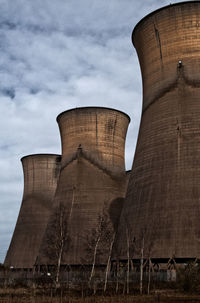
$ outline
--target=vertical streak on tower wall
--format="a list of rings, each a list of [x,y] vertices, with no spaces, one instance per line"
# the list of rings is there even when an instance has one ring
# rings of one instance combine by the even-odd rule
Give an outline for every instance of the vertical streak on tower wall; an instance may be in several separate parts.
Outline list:
[[[139,241],[143,233],[145,239],[146,255],[149,246],[151,246],[151,258],[168,258],[172,257],[181,258],[199,257],[200,245],[200,152],[200,53],[199,49],[200,43],[200,1],[190,1],[168,6],[154,12],[142,19],[136,26],[133,32],[133,43],[137,51],[141,68],[143,83],[143,107],[141,123],[135,156],[120,226],[118,246],[120,258],[126,258],[126,229],[127,225],[132,237]]]
[[[98,107],[88,107],[84,108],[79,108],[67,111],[60,114],[57,119],[60,129],[62,145],[62,154],[61,171],[55,198],[55,208],[51,216],[40,251],[38,259],[38,264],[51,263],[56,261],[47,257],[46,252],[52,249],[45,246],[55,223],[55,215],[61,205],[65,208],[67,231],[67,238],[63,254],[62,263],[67,264],[75,264],[92,263],[92,256],[87,256],[88,243],[96,241],[92,237],[96,232],[99,223],[99,219],[104,211],[108,212],[112,222],[115,226],[115,221],[119,215],[125,194],[127,179],[125,170],[124,153],[125,141],[127,129],[130,119],[127,115],[119,111],[111,109]]]
[[[22,162],[24,175],[24,192],[20,211],[10,246],[4,263],[8,266],[12,266],[16,268],[32,268],[35,262],[44,232],[48,221],[57,184],[57,180],[60,172],[60,162],[61,158],[59,155],[47,154],[37,154],[28,156],[21,158]]]

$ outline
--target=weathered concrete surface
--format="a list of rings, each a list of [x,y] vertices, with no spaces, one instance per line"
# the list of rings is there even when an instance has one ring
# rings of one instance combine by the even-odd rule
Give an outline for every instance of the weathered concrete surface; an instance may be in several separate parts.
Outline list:
[[[200,159],[200,54],[199,50],[200,40],[200,1],[191,1],[168,6],[154,12],[142,19],[136,26],[133,32],[133,43],[137,51],[141,68],[143,83],[143,109],[141,123],[137,145],[128,191],[121,219],[118,242],[118,253],[121,259],[127,258],[127,240],[126,233],[128,229],[130,239],[136,241],[137,246],[141,248],[142,238],[144,238],[144,245],[145,255],[154,258],[184,258],[199,257],[200,247]],[[135,257],[141,255],[135,251]]]
[[[45,154],[37,154],[28,156],[21,158],[22,162],[24,175],[24,192],[21,207],[15,229],[8,252],[7,253],[4,264],[7,266],[12,266],[16,268],[32,268],[35,262],[41,242],[49,217],[50,212],[52,207],[58,179],[60,171],[60,164],[61,158],[59,155]]]
[[[106,263],[108,251],[110,246],[110,240],[116,228],[116,223],[120,214],[127,186],[127,178],[125,169],[124,154],[125,141],[127,129],[130,119],[127,115],[119,111],[111,109],[98,107],[80,108],[67,111],[58,116],[57,120],[60,128],[62,147],[62,156],[61,171],[55,198],[54,209],[51,216],[37,262],[37,264],[56,264],[56,257],[52,258],[48,254],[49,238],[55,228],[55,219],[61,209],[64,215],[60,214],[65,223],[62,228],[67,235],[65,239],[65,243],[62,255],[62,264],[92,264],[94,256],[94,251],[98,236],[99,227],[103,217],[104,223],[104,227],[98,247],[96,263]]]

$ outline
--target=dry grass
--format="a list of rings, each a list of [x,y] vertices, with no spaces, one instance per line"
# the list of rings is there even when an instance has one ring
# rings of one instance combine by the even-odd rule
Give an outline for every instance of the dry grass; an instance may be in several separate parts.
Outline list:
[[[79,297],[75,294],[61,294],[59,289],[57,294],[53,293],[51,289],[45,290],[41,289],[37,290],[25,288],[0,288],[0,303],[148,303],[187,303],[185,302],[195,303],[200,302],[200,296],[188,296],[181,294],[163,293],[159,293],[148,296],[142,296],[124,295],[102,296],[104,295],[88,296],[83,298]]]

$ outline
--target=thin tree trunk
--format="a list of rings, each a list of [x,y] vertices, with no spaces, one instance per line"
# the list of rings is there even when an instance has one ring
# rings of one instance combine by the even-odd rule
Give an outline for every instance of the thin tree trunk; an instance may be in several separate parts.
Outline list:
[[[94,296],[96,294],[97,286],[96,282],[94,282],[93,293]]]
[[[131,267],[131,271],[134,272],[134,265],[132,260],[130,260]]]
[[[68,231],[65,236],[65,234],[63,234],[67,231],[65,231],[66,227],[65,228],[66,222],[64,222],[65,218],[64,214],[65,214],[63,209],[61,207],[60,222],[60,246],[58,254],[57,270],[56,273],[56,287],[58,286],[59,280],[60,271],[62,255],[63,254],[64,242],[67,240],[68,236]],[[74,193],[75,187],[73,187],[72,196],[72,200],[71,205],[70,212],[68,220],[70,221],[72,214],[74,202]]]
[[[147,292],[149,295],[150,291],[150,287],[151,273],[151,260],[149,256],[149,262],[148,275],[148,287]]]
[[[61,261],[63,249],[63,242],[62,240],[61,248],[59,252],[58,261],[57,265],[56,278],[56,287],[58,285],[60,272]]]
[[[142,296],[143,288],[143,261],[144,255],[143,257],[144,253],[144,237],[143,235],[142,242],[141,252],[140,267],[140,293]]]
[[[90,285],[92,278],[94,274],[94,270],[96,261],[96,257],[98,245],[100,240],[100,236],[99,236],[96,243],[94,251],[93,260],[92,268],[89,280],[89,285]]]
[[[118,278],[119,270],[119,262],[117,259],[117,276],[116,289],[116,293],[118,293],[119,285],[119,276]]]
[[[64,243],[64,239],[65,235],[64,236],[63,226],[64,222],[63,221],[64,213],[61,212],[60,219],[60,247],[58,254],[57,270],[56,273],[56,287],[58,286],[60,271],[61,261],[63,250]]]
[[[106,291],[108,276],[110,264],[111,257],[113,245],[114,243],[116,233],[114,233],[112,241],[110,247],[108,259],[106,269],[105,281],[104,286],[104,292]]]

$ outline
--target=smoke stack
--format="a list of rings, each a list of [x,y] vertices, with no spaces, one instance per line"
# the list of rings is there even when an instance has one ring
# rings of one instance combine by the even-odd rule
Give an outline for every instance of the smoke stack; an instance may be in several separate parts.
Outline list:
[[[200,210],[199,204],[200,192],[200,159],[199,155],[200,147],[200,80],[199,76],[200,60],[200,54],[199,50],[200,40],[199,30],[200,26],[200,1],[190,1],[175,4],[160,9],[143,18],[136,26],[133,32],[132,39],[138,54],[141,69],[143,84],[143,106],[141,122],[136,150],[128,189],[120,224],[118,244],[118,253],[121,259],[127,259],[126,247],[126,230],[128,230],[130,239],[135,239],[139,247],[143,237],[146,257],[150,254],[151,258],[163,259],[175,258],[180,261],[189,258],[199,257],[200,244],[199,237],[200,226],[199,222]],[[134,257],[140,257],[135,253]]]
[[[57,119],[60,128],[62,147],[62,154],[61,171],[55,198],[55,208],[49,221],[38,259],[38,264],[50,264],[57,261],[46,255],[51,249],[47,244],[48,240],[54,232],[56,218],[60,210],[64,208],[66,226],[63,227],[67,234],[65,246],[62,255],[62,264],[81,264],[92,263],[92,256],[87,256],[87,249],[89,244],[96,235],[100,218],[104,212],[109,214],[109,224],[112,223],[112,227],[115,228],[115,222],[119,216],[125,194],[127,178],[125,170],[124,155],[125,140],[127,129],[130,119],[127,115],[119,111],[107,108],[97,107],[87,107],[69,110],[60,114]],[[60,214],[60,218],[64,218],[64,214]]]
[[[24,177],[24,192],[21,207],[15,229],[8,252],[7,253],[4,264],[7,266],[12,266],[15,268],[32,268],[34,264],[41,243],[40,243],[44,233],[52,206],[56,188],[57,186],[57,182],[60,171],[60,164],[61,158],[59,155],[49,154],[38,154],[26,156],[21,159],[23,167]]]

